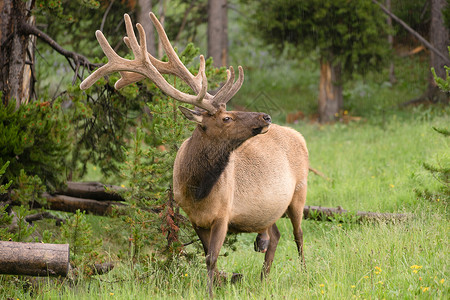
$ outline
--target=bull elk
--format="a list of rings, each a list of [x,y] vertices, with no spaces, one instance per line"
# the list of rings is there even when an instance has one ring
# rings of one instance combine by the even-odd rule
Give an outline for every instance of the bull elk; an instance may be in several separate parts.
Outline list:
[[[266,253],[260,278],[269,273],[280,235],[276,222],[285,212],[289,216],[293,226],[293,232],[299,255],[304,263],[301,222],[306,198],[308,169],[308,153],[305,141],[301,134],[292,129],[272,124],[270,116],[264,113],[233,111],[226,111],[226,104],[239,90],[243,82],[243,69],[239,66],[239,75],[237,81],[232,66],[227,71],[227,81],[215,95],[207,93],[207,81],[205,73],[205,59],[201,54],[199,71],[196,76],[192,75],[180,60],[170,43],[162,26],[154,14],[150,12],[150,17],[158,32],[162,44],[169,59],[168,62],[159,61],[147,52],[144,29],[140,24],[136,24],[139,34],[140,44],[137,40],[128,14],[124,16],[127,34],[124,38],[124,43],[134,52],[134,60],[125,59],[117,55],[101,32],[96,30],[96,37],[108,60],[107,64],[99,68],[81,83],[80,88],[87,89],[100,78],[113,72],[120,72],[121,77],[114,86],[118,89],[147,77],[151,80],[165,93],[181,102],[192,104],[200,109],[196,110],[179,107],[183,114],[190,120],[198,124],[191,137],[182,144],[177,154],[173,171],[173,185],[174,197],[179,206],[185,211],[201,241],[205,252],[208,277],[208,290],[212,297],[214,277],[218,275],[216,263],[227,232],[254,232],[258,234],[255,244],[255,250]],[[165,80],[162,74],[172,74],[180,78],[189,85],[195,95],[184,93],[176,89]]]

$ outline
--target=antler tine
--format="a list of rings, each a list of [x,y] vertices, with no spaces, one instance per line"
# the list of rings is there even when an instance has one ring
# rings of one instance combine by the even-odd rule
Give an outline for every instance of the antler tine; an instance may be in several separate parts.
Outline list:
[[[131,72],[140,73],[142,77],[147,77],[153,81],[160,89],[171,97],[185,103],[190,103],[214,113],[217,109],[210,101],[202,101],[205,97],[206,93],[206,78],[204,74],[204,70],[200,70],[201,84],[197,91],[199,95],[192,95],[184,93],[176,89],[166,81],[156,67],[152,64],[151,59],[147,51],[144,27],[139,24],[136,25],[139,33],[140,45],[137,40],[132,25],[131,20],[126,13],[124,17],[125,21],[127,34],[125,41],[128,47],[132,49],[135,59],[131,60],[125,59],[121,57],[113,50],[104,36],[100,31],[96,32],[97,39],[101,47],[108,59],[108,63],[97,70],[93,73],[80,84],[80,88],[86,89],[93,85],[98,79],[108,74],[119,71],[124,77],[128,76]],[[115,87],[117,88],[125,86],[123,78],[116,83]],[[128,78],[125,82],[129,82]],[[138,76],[134,76],[136,79]]]
[[[121,58],[117,54],[111,47],[101,31],[97,30],[95,33],[97,39],[103,51],[108,59],[108,63],[95,71],[89,76],[80,84],[80,88],[84,90],[88,88],[94,84],[98,79],[110,73],[111,66],[113,62]]]
[[[239,66],[239,79],[234,83],[235,76],[234,69],[227,70],[227,81],[215,96],[207,93],[207,81],[205,69],[205,59],[203,55],[200,56],[200,66],[197,76],[192,75],[186,67],[181,61],[173,48],[161,24],[152,12],[149,15],[159,35],[161,42],[170,61],[166,62],[157,59],[147,52],[145,32],[140,23],[136,24],[139,34],[139,43],[136,37],[130,17],[126,14],[124,16],[127,35],[123,39],[127,47],[131,49],[134,55],[134,60],[130,60],[122,58],[113,50],[104,36],[100,31],[96,32],[97,39],[105,54],[108,58],[108,63],[97,70],[93,73],[81,83],[80,88],[86,89],[93,85],[98,79],[108,74],[115,72],[120,72],[121,77],[115,84],[116,90],[147,77],[153,81],[164,93],[181,102],[189,103],[213,113],[231,99],[241,87],[244,79],[242,67]],[[192,95],[181,92],[168,83],[161,74],[172,74],[179,77],[189,85],[196,95]]]
[[[244,80],[244,76],[243,69],[240,65],[238,68],[239,72],[239,76],[235,83],[234,81],[235,75],[234,70],[232,66],[230,66],[230,68],[227,72],[227,80],[226,84],[222,87],[214,97],[214,102],[218,105],[226,105],[226,103],[230,101],[234,95],[238,92],[242,85]]]

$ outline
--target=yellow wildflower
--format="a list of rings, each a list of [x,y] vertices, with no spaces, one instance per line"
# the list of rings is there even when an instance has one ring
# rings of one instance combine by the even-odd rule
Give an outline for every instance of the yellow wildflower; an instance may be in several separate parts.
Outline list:
[[[110,296],[113,296],[115,294],[111,292],[110,291]]]
[[[442,285],[445,281],[445,279],[442,279],[439,281]]]
[[[321,294],[323,295],[324,294],[324,290],[321,290]]]
[[[423,292],[427,292],[430,288],[431,287],[421,287]]]
[[[368,279],[370,277],[366,275],[366,276],[363,277],[366,279]]]
[[[353,288],[357,288],[356,287],[355,285],[351,285],[352,290]]]
[[[318,285],[321,287],[322,287],[326,286],[323,284]]]
[[[390,184],[390,187],[393,188],[396,186],[394,184]]]

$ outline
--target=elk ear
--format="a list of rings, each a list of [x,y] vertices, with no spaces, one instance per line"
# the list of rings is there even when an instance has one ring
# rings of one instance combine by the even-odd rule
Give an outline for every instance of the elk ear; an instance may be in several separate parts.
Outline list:
[[[190,120],[200,124],[202,123],[203,116],[202,115],[200,112],[196,111],[180,106],[179,107],[179,108],[185,117]]]

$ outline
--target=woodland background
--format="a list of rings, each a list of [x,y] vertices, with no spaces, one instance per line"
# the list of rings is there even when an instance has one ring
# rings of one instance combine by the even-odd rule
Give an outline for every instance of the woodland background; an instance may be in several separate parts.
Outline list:
[[[152,298],[203,298],[206,282],[200,245],[183,213],[174,203],[171,192],[171,171],[177,148],[194,128],[176,111],[177,103],[163,94],[150,81],[143,81],[118,91],[113,86],[119,76],[113,74],[86,91],[79,90],[79,83],[106,60],[95,38],[94,31],[100,29],[117,52],[122,56],[131,55],[122,40],[125,33],[122,14],[127,13],[146,30],[149,51],[156,57],[165,57],[147,14],[151,10],[157,15],[184,63],[195,73],[198,68],[200,53],[206,54],[208,83],[214,90],[226,77],[226,68],[231,65],[244,67],[245,79],[243,87],[229,105],[229,109],[268,112],[277,123],[293,127],[305,135],[311,155],[311,163],[323,176],[310,175],[308,205],[346,208],[350,214],[331,216],[314,213],[304,223],[307,270],[301,270],[285,220],[279,220],[283,236],[276,256],[274,273],[266,284],[257,280],[262,260],[252,249],[253,235],[233,235],[228,238],[221,267],[230,272],[237,270],[245,274],[244,281],[236,285],[222,287],[217,298],[305,298],[318,297],[339,298],[448,297],[448,213],[450,165],[448,137],[450,81],[448,77],[450,8],[446,0],[329,1],[173,0],[148,1],[80,0],[74,1],[0,0],[0,232],[0,240],[70,244],[72,272],[70,279],[45,279],[22,276],[0,275],[0,296],[7,298],[85,297]],[[357,218],[358,210],[414,215],[409,221],[362,222]],[[181,90],[191,92],[181,81],[169,76],[168,80]],[[96,190],[95,194],[82,193],[87,188]]]

